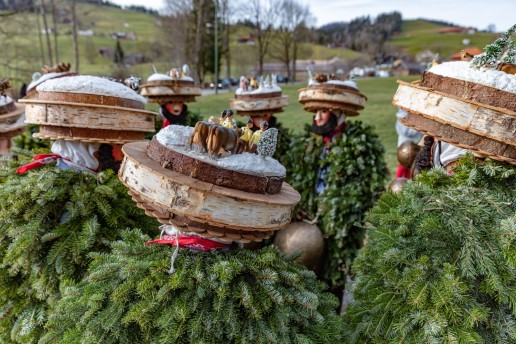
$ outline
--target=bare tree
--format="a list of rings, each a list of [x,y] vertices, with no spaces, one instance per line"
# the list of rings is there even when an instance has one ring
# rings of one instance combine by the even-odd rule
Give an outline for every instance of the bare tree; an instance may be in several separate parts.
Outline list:
[[[258,66],[259,64],[258,74],[262,76],[263,70],[264,58],[268,52],[269,46],[274,34],[274,27],[280,15],[277,5],[277,1],[271,0],[244,0],[241,3],[240,8],[243,17],[249,20],[254,25],[255,29],[254,35],[256,40],[258,52]]]
[[[54,41],[54,51],[56,62],[57,63],[59,63],[58,41],[57,23],[56,16],[56,9],[55,5],[54,0],[50,0],[51,7],[52,13]]]
[[[220,13],[220,17],[222,25],[222,49],[221,54],[225,56],[226,72],[226,77],[228,80],[231,76],[231,55],[229,38],[231,29],[231,25],[230,21],[232,10],[229,5],[229,0],[221,0]]]
[[[71,2],[72,22],[73,43],[74,55],[74,64],[75,70],[78,74],[79,70],[79,50],[78,45],[77,24],[76,4],[76,0],[72,0]]]
[[[298,45],[301,39],[303,29],[306,28],[313,18],[311,14],[308,6],[303,7],[297,0],[282,0],[280,7],[282,15],[280,19],[280,24],[271,46],[273,48],[269,54],[273,58],[277,59],[283,63],[287,72],[287,76],[289,80],[295,80],[296,62],[298,51]]]
[[[42,0],[39,2],[41,3],[40,7],[41,15],[43,19],[43,23],[46,39],[48,56],[49,58],[49,65],[53,65],[52,51],[51,46],[49,34],[49,29],[47,24],[46,15],[45,2],[46,1]]]

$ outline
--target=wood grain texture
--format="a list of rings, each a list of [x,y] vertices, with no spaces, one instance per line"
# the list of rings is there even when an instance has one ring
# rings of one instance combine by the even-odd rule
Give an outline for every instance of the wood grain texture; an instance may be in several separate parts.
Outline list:
[[[96,129],[85,128],[65,127],[40,125],[39,129],[39,133],[35,133],[33,136],[43,139],[47,139],[58,140],[58,139],[74,141],[93,142],[121,144],[145,140],[145,133],[136,131],[128,131]]]
[[[72,127],[111,130],[122,130],[148,132],[154,132],[154,121],[156,114],[149,111],[110,106],[87,104],[55,102],[36,100],[21,100],[26,106],[25,110],[27,123],[51,126]]]
[[[270,231],[277,230],[287,225],[290,221],[292,209],[300,201],[300,195],[292,187],[284,183],[280,193],[273,195],[266,195],[250,193],[218,186],[198,180],[164,168],[149,157],[146,152],[148,143],[139,142],[124,145],[123,150],[125,157],[119,172],[120,179],[131,190],[150,200],[158,206],[180,216],[184,216],[196,222],[238,231]]]
[[[279,110],[288,105],[288,96],[284,95],[279,97],[257,98],[250,99],[246,100],[242,99],[229,99],[229,105],[232,110],[240,112],[272,112],[269,110]]]
[[[498,141],[516,146],[516,112],[505,109],[495,107],[435,91],[430,89],[399,81],[399,86],[393,100],[393,104],[410,112],[419,114],[435,121],[452,126],[456,128]]]
[[[314,112],[320,109],[340,110],[351,116],[358,115],[358,111],[364,108],[367,98],[362,94],[356,90],[349,87],[333,85],[320,85],[318,86],[312,86],[298,90],[299,94],[298,101],[304,105],[305,110]]]
[[[487,156],[495,160],[516,164],[516,146],[501,142],[441,123],[425,117],[419,114],[413,113],[409,113],[406,117],[400,120],[401,123],[411,128],[419,131],[427,135],[432,136],[442,141],[447,142],[458,147],[464,148],[482,156]]]
[[[38,96],[39,100],[61,102],[103,105],[144,110],[145,104],[139,101],[112,96],[89,94],[66,92],[38,92]]]
[[[162,145],[154,138],[150,143],[147,153],[151,158],[163,167],[199,180],[221,186],[253,193],[270,194],[275,194],[280,192],[283,183],[284,177],[268,176],[257,176],[235,171],[224,169],[220,167],[184,154]]]
[[[437,91],[464,99],[496,107],[503,108],[513,111],[516,111],[516,94],[476,83],[438,75],[428,72],[424,72],[422,76],[420,85]]]

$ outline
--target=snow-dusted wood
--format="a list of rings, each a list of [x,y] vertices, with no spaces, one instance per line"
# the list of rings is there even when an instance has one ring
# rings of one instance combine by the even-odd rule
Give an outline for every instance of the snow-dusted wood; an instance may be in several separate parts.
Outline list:
[[[432,120],[469,132],[501,142],[516,145],[516,112],[472,101],[467,100],[420,86],[399,81],[400,84],[393,100],[393,104],[410,112],[419,114]]]
[[[367,98],[362,94],[353,88],[339,85],[317,85],[304,88],[298,90],[299,94],[298,101],[304,105],[305,110],[314,112],[323,108],[341,110],[351,116],[358,115],[358,111],[364,108]]]
[[[288,96],[264,97],[263,98],[263,94],[260,94],[256,97],[250,97],[250,96],[239,98],[230,99],[229,102],[230,108],[235,111],[242,112],[259,112],[274,110],[279,110],[271,112],[278,112],[284,107],[288,105]]]
[[[277,230],[287,225],[290,221],[292,209],[300,200],[300,194],[287,184],[284,183],[280,193],[272,195],[255,194],[218,186],[192,178],[164,168],[149,157],[146,152],[148,143],[143,141],[124,145],[123,150],[125,157],[119,172],[120,179],[130,190],[155,203],[157,208],[162,208],[179,217],[184,217],[196,223],[202,223],[222,230],[226,229],[230,231],[268,231]]]
[[[177,80],[156,80],[154,81],[150,81],[144,84],[140,85],[139,90],[140,95],[144,96],[151,102],[164,103],[162,102],[173,101],[190,102],[195,101],[195,97],[201,95],[201,88],[195,85],[193,81]]]
[[[23,99],[19,101],[26,104],[26,122],[34,124],[51,126],[72,127],[111,130],[124,130],[146,132],[154,132],[154,121],[156,114],[152,112],[143,110],[101,105],[63,102]]]

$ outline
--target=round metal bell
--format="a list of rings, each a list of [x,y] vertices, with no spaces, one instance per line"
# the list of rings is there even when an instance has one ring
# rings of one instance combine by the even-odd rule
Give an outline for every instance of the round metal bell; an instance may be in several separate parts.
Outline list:
[[[293,222],[277,233],[274,240],[274,244],[283,252],[287,254],[302,251],[301,256],[297,258],[297,262],[303,265],[309,269],[317,273],[322,267],[325,249],[325,240],[323,234],[319,228],[315,225],[304,222]]]
[[[389,190],[395,193],[397,193],[401,192],[404,185],[408,183],[409,179],[405,178],[396,178],[389,184],[388,189]]]
[[[413,162],[414,161],[417,154],[421,149],[421,147],[411,141],[404,141],[398,148],[397,153],[397,157],[400,164],[406,168],[410,169]]]

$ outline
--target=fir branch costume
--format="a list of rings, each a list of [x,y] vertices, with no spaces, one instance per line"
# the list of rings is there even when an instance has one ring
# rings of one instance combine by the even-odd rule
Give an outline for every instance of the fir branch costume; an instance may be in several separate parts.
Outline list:
[[[287,181],[296,189],[300,191],[302,197],[296,211],[305,210],[309,219],[316,221],[318,226],[328,238],[328,255],[322,276],[333,287],[340,287],[344,285],[357,249],[361,247],[365,231],[354,224],[361,222],[367,209],[371,208],[383,190],[387,172],[383,156],[384,151],[378,137],[370,127],[358,121],[348,121],[340,135],[335,138],[328,153],[323,157],[322,152],[326,147],[322,136],[313,134],[307,125],[304,137],[294,137],[291,142],[290,153],[283,159],[288,172]],[[320,195],[315,192],[319,169],[328,168],[325,178],[326,188]]]
[[[372,226],[368,233],[368,243],[355,260],[356,281],[354,294],[355,300],[346,310],[345,321],[350,341],[354,343],[514,343],[516,339],[516,278],[515,274],[516,196],[516,167],[487,160],[481,164],[469,154],[460,160],[452,175],[447,175],[441,168],[423,172],[416,182],[407,184],[400,194],[386,193],[365,218]]]
[[[156,222],[144,215],[142,211],[136,208],[115,174],[109,170],[96,175],[69,170],[63,171],[51,165],[30,172],[25,176],[12,175],[4,178],[0,187],[0,234],[2,238],[0,275],[0,341],[4,343],[15,342],[26,343],[37,342],[43,331],[43,327],[49,310],[60,296],[60,289],[64,280],[78,281],[83,277],[89,261],[88,254],[92,251],[102,252],[108,249],[111,241],[119,239],[121,230],[137,226],[147,230],[155,228]],[[25,160],[23,156],[19,155],[19,160]]]
[[[175,263],[176,271],[168,276],[171,249],[165,246],[142,246],[149,238],[135,231],[124,233],[122,240],[112,244],[113,251],[108,254],[95,254],[87,277],[80,283],[65,289],[65,294],[47,325],[49,331],[40,343],[76,343],[79,337],[81,343],[189,343],[193,342],[212,343],[272,343],[322,343],[339,342],[341,338],[341,321],[333,310],[337,305],[337,299],[328,293],[324,293],[325,285],[318,281],[313,273],[292,262],[293,257],[287,257],[270,246],[258,251],[239,250],[200,252],[182,250]]]

